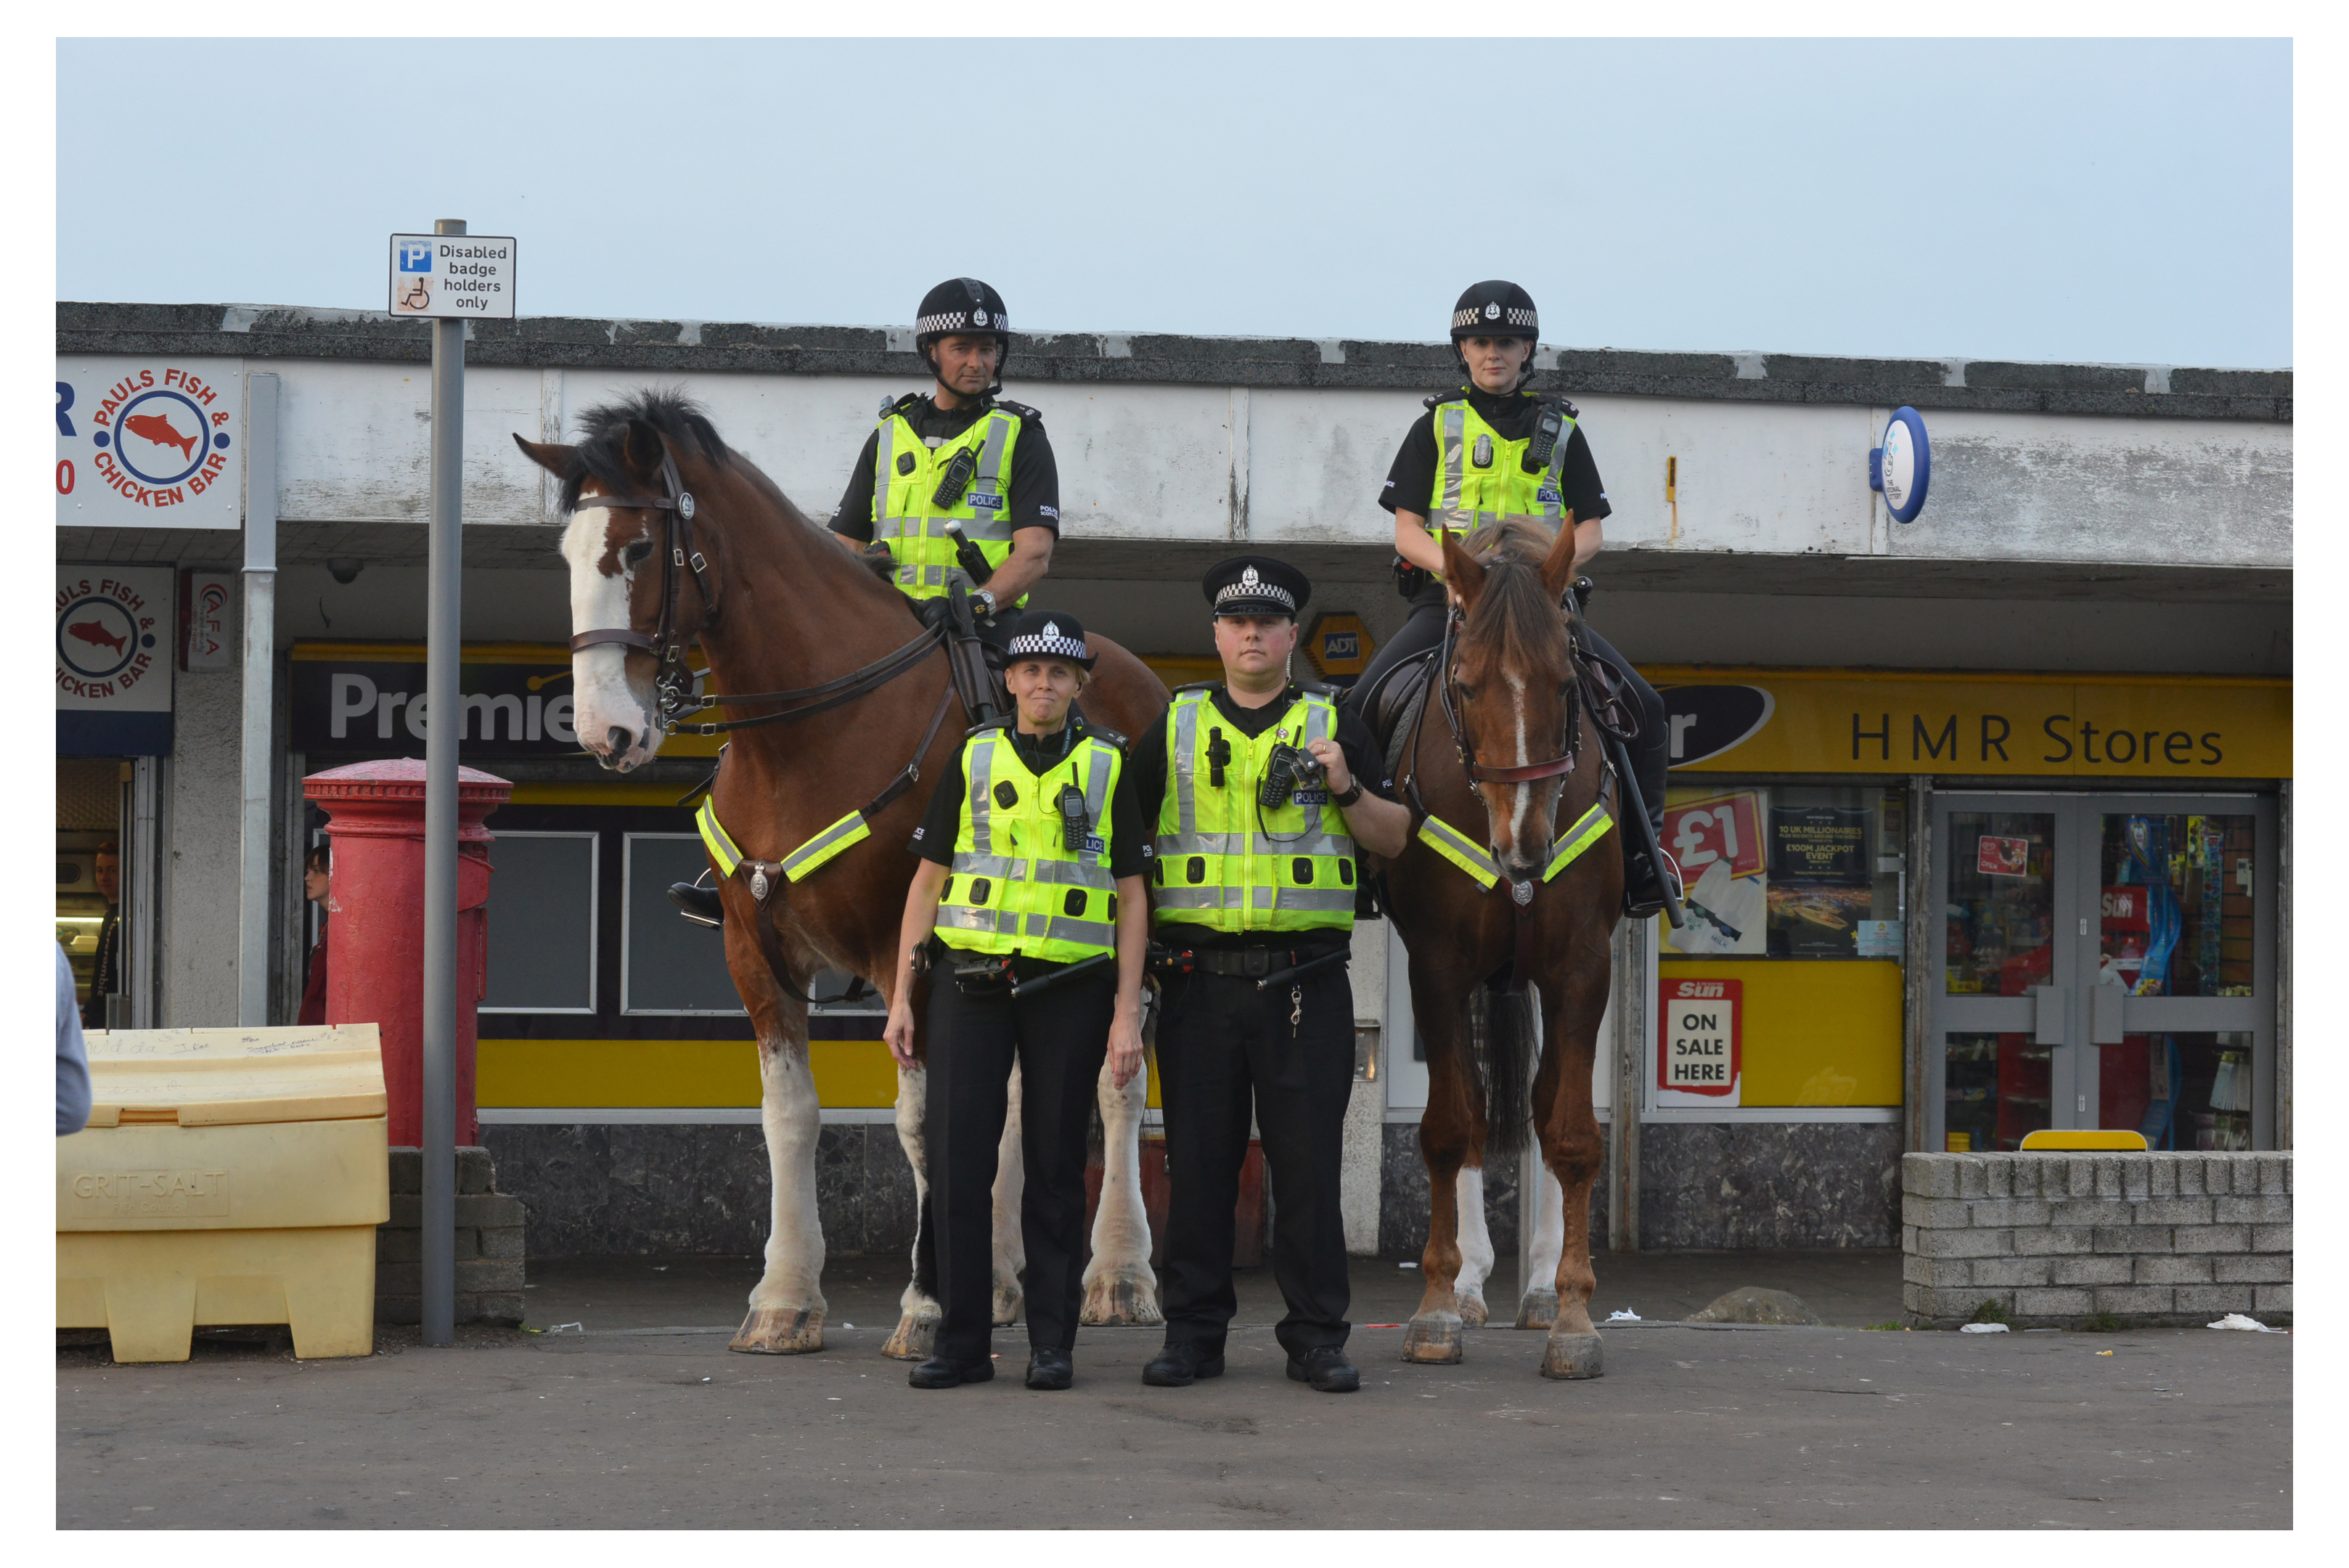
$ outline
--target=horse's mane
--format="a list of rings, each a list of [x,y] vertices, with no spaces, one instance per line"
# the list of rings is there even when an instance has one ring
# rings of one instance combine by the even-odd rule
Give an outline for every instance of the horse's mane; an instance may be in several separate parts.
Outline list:
[[[1476,640],[1495,639],[1503,657],[1519,668],[1564,670],[1568,657],[1567,624],[1543,582],[1540,569],[1555,538],[1531,524],[1509,520],[1481,528],[1466,541],[1466,547],[1483,560],[1487,574],[1465,628],[1468,636]]]
[[[579,419],[583,437],[563,478],[560,504],[566,512],[576,508],[585,482],[592,476],[610,493],[638,483],[628,472],[625,456],[626,431],[632,421],[647,422],[680,451],[700,456],[714,466],[740,472],[796,523],[812,527],[815,525],[756,464],[727,446],[700,404],[676,388],[651,387],[585,410]]]

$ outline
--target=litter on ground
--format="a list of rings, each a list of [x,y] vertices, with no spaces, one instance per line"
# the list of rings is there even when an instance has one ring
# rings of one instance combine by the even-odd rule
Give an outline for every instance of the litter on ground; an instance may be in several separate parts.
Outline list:
[[[1640,1322],[1643,1321],[1634,1311],[1625,1310],[1617,1310],[1610,1313],[1608,1322]]]
[[[1969,1323],[1960,1326],[1959,1332],[1968,1334],[2002,1334],[2009,1332],[2009,1325],[2003,1324],[1983,1323]]]
[[[2266,1333],[2282,1333],[2285,1331],[2266,1325],[2245,1314],[2235,1313],[2229,1313],[2220,1319],[2207,1324],[2207,1328],[2223,1330],[2239,1330]]]

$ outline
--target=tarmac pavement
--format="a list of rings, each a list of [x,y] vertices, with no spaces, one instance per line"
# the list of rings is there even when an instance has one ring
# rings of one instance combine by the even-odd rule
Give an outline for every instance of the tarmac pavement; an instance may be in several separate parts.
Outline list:
[[[741,1297],[721,1270],[670,1282],[679,1265],[651,1261],[639,1282],[534,1265],[534,1301],[578,1314],[583,1329],[549,1334],[468,1327],[452,1348],[422,1349],[411,1331],[384,1330],[367,1360],[295,1362],[285,1346],[204,1339],[185,1365],[116,1366],[99,1347],[58,1351],[57,1523],[61,1528],[979,1527],[2287,1528],[2292,1522],[2291,1336],[2196,1330],[1991,1334],[1640,1324],[1606,1329],[1606,1376],[1573,1384],[1538,1377],[1543,1335],[1500,1328],[1474,1333],[1457,1366],[1402,1365],[1400,1329],[1369,1326],[1408,1312],[1416,1281],[1386,1264],[1357,1288],[1359,1395],[1320,1396],[1288,1379],[1263,1310],[1244,1305],[1225,1377],[1175,1391],[1143,1386],[1138,1372],[1161,1342],[1156,1330],[1083,1330],[1074,1390],[1047,1395],[1023,1389],[1024,1337],[999,1330],[999,1376],[986,1386],[916,1392],[877,1350],[895,1317],[863,1306],[894,1302],[893,1267],[827,1273],[836,1322],[819,1354],[769,1359],[724,1350]],[[1680,1279],[1599,1264],[1648,1302],[1752,1282],[1831,1294],[1819,1271],[1771,1265],[1766,1255],[1717,1254]],[[623,1315],[674,1315],[722,1288],[732,1303],[722,1324],[622,1324]],[[1873,1311],[1863,1277],[1847,1282],[1856,1318]]]

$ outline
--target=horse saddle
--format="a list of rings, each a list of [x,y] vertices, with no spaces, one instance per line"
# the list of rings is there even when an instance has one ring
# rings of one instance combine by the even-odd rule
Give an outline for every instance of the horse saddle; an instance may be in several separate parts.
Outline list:
[[[1429,690],[1430,673],[1440,649],[1432,648],[1426,653],[1398,661],[1385,671],[1372,688],[1351,688],[1344,700],[1371,731],[1390,778],[1399,776],[1402,753]]]

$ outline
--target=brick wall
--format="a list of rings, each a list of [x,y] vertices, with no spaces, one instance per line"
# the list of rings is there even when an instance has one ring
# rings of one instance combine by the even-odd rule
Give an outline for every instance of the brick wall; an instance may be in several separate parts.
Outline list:
[[[495,1170],[486,1147],[458,1148],[454,1225],[455,1322],[523,1323],[525,1208],[519,1199],[495,1191]],[[421,1163],[419,1149],[396,1147],[389,1151],[391,1220],[378,1228],[376,1320],[380,1324],[415,1324],[420,1322]]]
[[[2014,1325],[2077,1327],[2101,1314],[2132,1324],[2203,1324],[2230,1311],[2288,1323],[2292,1311],[2292,1154],[2291,1153],[1907,1154],[1901,1163],[1904,1303],[1911,1323],[1946,1327],[1971,1319],[1985,1303],[1994,1303]]]

